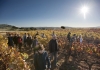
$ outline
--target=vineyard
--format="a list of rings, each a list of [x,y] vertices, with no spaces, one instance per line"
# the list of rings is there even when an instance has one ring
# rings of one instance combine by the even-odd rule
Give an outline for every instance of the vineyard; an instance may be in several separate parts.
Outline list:
[[[52,30],[43,30],[27,31],[28,32],[24,31],[19,31],[9,32],[12,34],[17,33],[21,35],[22,37],[24,34],[25,33],[29,33],[32,37],[33,39],[35,35],[38,31],[37,39],[38,37],[39,42],[43,44],[45,48],[46,51],[48,51],[48,44],[50,40],[52,37],[52,35],[53,31],[54,31],[57,37],[59,47],[58,56],[57,55],[58,59],[57,64],[58,66],[56,67],[55,68],[51,62],[51,70],[100,70],[100,29],[84,29],[80,28],[82,29],[68,29]],[[33,55],[34,55],[33,52],[30,47],[22,47],[22,52],[19,52],[17,48],[15,47],[11,49],[7,46],[7,39],[6,32],[0,32],[0,70],[35,70],[34,68],[33,61],[34,63],[33,58],[34,60]],[[83,42],[81,44],[78,42],[74,42],[72,43],[72,47],[70,47],[69,42],[67,40],[67,35],[70,30],[71,34],[71,36],[74,34],[78,35],[77,36],[81,34],[83,38]],[[42,37],[41,34],[44,33],[45,35],[45,37]]]

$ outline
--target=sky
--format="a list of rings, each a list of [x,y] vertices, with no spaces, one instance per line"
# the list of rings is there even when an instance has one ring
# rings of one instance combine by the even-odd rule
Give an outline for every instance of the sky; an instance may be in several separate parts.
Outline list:
[[[58,27],[62,26],[77,27],[91,27],[100,26],[100,0],[0,0],[0,24],[5,24],[14,25],[20,27]],[[88,13],[87,11],[86,16],[84,19],[84,14],[80,11],[84,5],[85,6],[88,8]]]

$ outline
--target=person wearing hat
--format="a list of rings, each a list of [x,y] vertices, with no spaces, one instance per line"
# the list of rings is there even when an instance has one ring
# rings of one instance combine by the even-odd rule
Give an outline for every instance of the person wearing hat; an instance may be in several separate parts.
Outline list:
[[[54,56],[54,62],[53,60],[55,67],[57,62],[57,58],[58,46],[56,34],[55,36],[54,34],[52,38],[49,42],[49,51],[51,55],[51,59],[52,61]]]
[[[39,44],[36,48],[36,53],[34,55],[34,62],[35,70],[43,70],[47,69],[50,70],[51,66],[49,56],[48,58],[48,54],[45,50],[44,46],[41,44]]]

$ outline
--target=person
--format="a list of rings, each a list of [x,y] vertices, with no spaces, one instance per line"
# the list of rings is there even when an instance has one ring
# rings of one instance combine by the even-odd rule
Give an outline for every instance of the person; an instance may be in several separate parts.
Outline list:
[[[17,38],[18,38],[16,33],[13,38],[15,48],[16,46],[17,48],[18,43]]]
[[[13,38],[11,34],[9,34],[8,39],[8,47],[10,48],[14,47],[14,45]]]
[[[26,32],[23,37],[23,41],[24,47],[26,47],[27,41],[27,37]]]
[[[38,44],[37,36],[36,38],[35,36],[32,42],[32,49],[33,51],[33,47],[34,49]],[[35,52],[34,51],[34,53],[35,53]]]
[[[83,40],[82,35],[80,35],[80,44],[82,44]]]
[[[71,33],[69,32],[67,36],[67,40],[68,40],[70,44],[71,39],[71,35],[70,37]]]
[[[39,32],[37,30],[37,34],[36,32],[35,36],[39,35]]]
[[[19,51],[21,51],[22,43],[22,39],[20,35],[18,35],[18,43]]]
[[[71,39],[71,43],[76,42],[76,34],[73,34],[72,38]]]
[[[78,34],[76,37],[76,42],[80,42],[80,36]]]
[[[30,34],[28,34],[27,41],[26,39],[28,47],[31,47],[32,42],[32,38]]]
[[[45,34],[43,32],[41,35],[42,38],[46,38]]]
[[[34,55],[34,62],[35,70],[43,70],[47,69],[50,70],[51,66],[50,61],[50,57],[49,59],[48,54],[45,50],[43,45],[41,44],[39,44],[38,48],[37,46],[38,49],[36,53]]]
[[[49,42],[49,51],[51,55],[51,59],[52,61],[54,56],[54,64],[56,67],[57,59],[57,53],[59,49],[58,48],[58,43],[56,37],[56,36],[55,34]]]

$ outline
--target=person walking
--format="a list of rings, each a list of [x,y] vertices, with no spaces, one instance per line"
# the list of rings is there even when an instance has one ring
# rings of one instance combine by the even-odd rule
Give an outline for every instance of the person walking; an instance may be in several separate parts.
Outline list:
[[[38,44],[38,42],[37,37],[34,37],[33,41],[32,39],[32,52],[33,50]],[[35,51],[34,52],[35,54]]]
[[[34,55],[34,62],[35,70],[46,70],[46,69],[50,70],[51,66],[50,62],[50,58],[48,57],[48,53],[46,52],[44,46],[42,44],[38,44],[40,45],[36,48],[38,48],[36,53]]]
[[[83,40],[82,36],[81,34],[79,40],[80,38],[80,44],[82,44]]]
[[[23,44],[25,48],[27,44],[27,37],[26,32],[23,36]]]
[[[12,46],[13,48],[14,46],[13,38],[11,34],[9,34],[8,39],[8,46],[11,50]]]
[[[18,43],[17,38],[18,38],[17,34],[15,34],[13,38],[15,48],[16,47],[17,49]]]
[[[51,59],[52,61],[54,56],[54,64],[56,67],[57,59],[57,53],[59,49],[58,50],[58,45],[56,37],[56,36],[55,34],[49,42],[49,51],[51,55]]]
[[[20,35],[18,35],[18,47],[20,52],[21,52],[22,44],[22,39]]]
[[[31,48],[32,42],[32,38],[30,34],[28,34],[27,41],[26,39],[28,48]]]
[[[70,44],[71,39],[71,35],[70,37],[71,33],[69,32],[67,36],[67,39]]]

